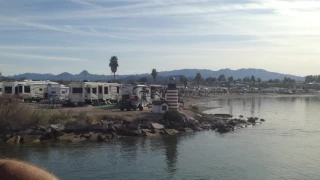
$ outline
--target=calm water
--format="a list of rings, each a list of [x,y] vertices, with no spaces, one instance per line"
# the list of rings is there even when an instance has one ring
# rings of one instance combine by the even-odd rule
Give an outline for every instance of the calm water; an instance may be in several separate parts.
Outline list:
[[[195,179],[235,180],[244,179],[254,180],[295,179],[299,180],[304,179],[308,180],[320,179],[320,99],[315,97],[309,98],[293,98],[259,98],[233,99],[210,102],[209,106],[222,108],[209,111],[213,113],[231,113],[235,115],[255,116],[264,118],[267,120],[264,124],[250,128],[237,130],[231,133],[220,135],[212,131],[201,132],[173,137],[145,138],[134,138],[103,144],[98,143],[59,145],[48,145],[3,147],[0,150],[0,156],[22,159],[39,165],[53,172],[62,179],[88,179],[92,180],[99,179]]]

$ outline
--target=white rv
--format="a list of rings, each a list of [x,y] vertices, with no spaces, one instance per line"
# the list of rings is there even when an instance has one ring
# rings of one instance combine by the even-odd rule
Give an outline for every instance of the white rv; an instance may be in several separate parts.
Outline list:
[[[114,102],[118,102],[122,97],[122,85],[117,83],[107,83],[107,85],[109,88],[109,101]]]
[[[69,87],[63,85],[57,84],[49,84],[48,87],[48,98],[49,100],[60,101],[64,101],[68,99],[69,99]]]
[[[164,87],[160,85],[126,85],[122,87],[122,95],[127,96],[128,99],[131,96],[137,96],[140,104],[144,107],[145,107],[149,104],[151,104],[153,100],[158,100],[165,97],[163,97],[164,91]]]
[[[90,82],[72,82],[70,85],[69,89],[70,95],[70,100],[72,103],[81,105],[82,104],[90,104],[100,102],[105,103],[108,101],[119,101],[121,97],[121,93],[120,89],[121,85],[116,83],[112,83]]]
[[[48,97],[48,85],[58,85],[58,83],[49,81],[40,81],[24,80],[26,81],[18,82],[17,81],[17,86],[15,89],[15,94],[17,94],[22,97],[25,101],[39,101],[43,99],[47,99]]]
[[[18,94],[18,82],[16,81],[14,82],[3,82],[2,85],[2,94],[5,95],[11,95]]]

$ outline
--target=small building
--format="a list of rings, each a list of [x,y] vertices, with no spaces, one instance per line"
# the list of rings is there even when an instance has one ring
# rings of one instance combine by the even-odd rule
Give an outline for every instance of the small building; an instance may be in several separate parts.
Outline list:
[[[153,101],[152,104],[152,112],[155,113],[164,113],[168,111],[169,110],[169,106],[167,102],[163,100],[155,100],[157,101]]]

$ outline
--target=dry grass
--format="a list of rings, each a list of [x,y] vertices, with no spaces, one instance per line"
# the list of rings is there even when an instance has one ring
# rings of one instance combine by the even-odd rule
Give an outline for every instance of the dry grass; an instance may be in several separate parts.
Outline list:
[[[23,128],[29,125],[31,123],[29,122],[28,117],[32,114],[32,110],[28,107],[23,104],[17,97],[13,96],[1,96],[0,99],[0,133],[5,133],[12,130],[17,129]]]

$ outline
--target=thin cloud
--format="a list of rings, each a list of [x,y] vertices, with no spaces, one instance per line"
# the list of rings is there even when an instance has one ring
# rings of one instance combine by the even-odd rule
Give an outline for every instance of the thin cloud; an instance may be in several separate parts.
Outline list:
[[[5,57],[13,58],[26,59],[38,60],[45,61],[89,61],[86,59],[77,58],[69,57],[65,57],[47,56],[41,55],[27,54],[9,53],[1,53],[1,55],[0,56]]]
[[[84,0],[69,0],[69,1],[79,4],[92,8],[99,9],[104,9],[102,8],[104,7],[100,6],[97,5]]]
[[[67,26],[67,28],[62,28],[40,23],[30,22],[21,21],[16,19],[14,19],[13,22],[26,26],[32,27],[40,29],[50,30],[55,31],[68,33],[81,35],[94,36],[100,36],[112,38],[126,40],[132,40],[130,41],[134,40],[129,38],[116,36],[106,33],[102,33],[97,31],[93,29],[92,27],[90,33],[89,31],[85,31],[73,28],[72,26]]]

